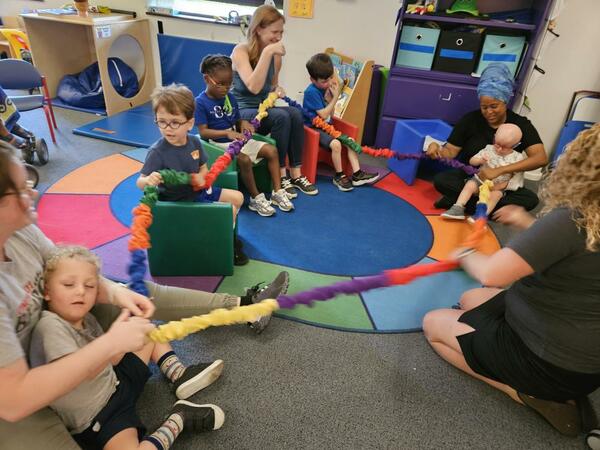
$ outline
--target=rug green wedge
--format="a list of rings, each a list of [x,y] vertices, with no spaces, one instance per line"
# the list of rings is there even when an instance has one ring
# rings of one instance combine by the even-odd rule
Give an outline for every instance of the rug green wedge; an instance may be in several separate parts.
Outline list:
[[[373,327],[359,295],[342,295],[331,300],[323,302],[317,302],[311,307],[303,305],[298,306],[293,309],[279,310],[276,316],[309,322],[319,326],[334,328],[340,328],[350,330],[373,331]],[[269,282],[282,270],[288,271],[290,275],[290,285],[287,293],[291,294],[309,289],[351,279],[350,277],[343,277],[327,275],[285,267],[259,261],[251,260],[249,264],[235,267],[234,276],[224,278],[217,291],[221,292],[240,293],[254,284],[261,281]]]

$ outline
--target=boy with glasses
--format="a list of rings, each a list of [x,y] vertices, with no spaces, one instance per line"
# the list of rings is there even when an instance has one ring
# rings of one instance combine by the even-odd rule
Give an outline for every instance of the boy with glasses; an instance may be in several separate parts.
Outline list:
[[[194,125],[194,111],[195,107],[193,94],[187,87],[177,84],[172,84],[168,86],[156,88],[152,94],[152,104],[156,123],[162,136],[157,142],[153,144],[150,148],[136,184],[142,190],[147,186],[159,186],[159,200],[165,201],[212,202],[227,202],[233,206],[234,223],[238,212],[243,203],[243,196],[240,191],[214,186],[196,193],[190,185],[168,186],[164,185],[159,170],[168,169],[189,173],[198,173],[201,183],[208,172],[207,162],[208,158],[202,147],[199,137],[190,133]],[[235,236],[234,255],[235,265],[243,265],[248,263],[248,259],[242,250],[242,242]]]
[[[473,166],[480,166],[484,165],[492,169],[516,163],[524,159],[524,155],[514,150],[521,143],[522,133],[518,126],[510,123],[505,123],[498,127],[494,137],[494,144],[486,146],[469,160],[469,164]],[[524,185],[524,176],[523,172],[503,174],[493,179],[493,185],[487,205],[488,216],[494,209],[504,194],[505,190],[515,191]],[[455,204],[440,216],[450,219],[461,220],[465,219],[465,206],[471,197],[478,194],[482,181],[475,175],[466,182]]]

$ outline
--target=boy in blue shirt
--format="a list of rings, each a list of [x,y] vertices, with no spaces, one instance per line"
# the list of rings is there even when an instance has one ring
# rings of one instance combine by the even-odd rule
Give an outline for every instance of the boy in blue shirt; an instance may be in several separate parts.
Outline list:
[[[200,69],[207,87],[196,99],[195,122],[203,139],[209,140],[213,143],[226,149],[231,141],[244,139],[243,130],[254,134],[254,129],[248,121],[241,119],[237,102],[235,98],[229,91],[233,80],[232,63],[229,57],[222,55],[207,55],[202,61]],[[278,152],[274,146],[262,141],[250,139],[244,146],[237,158],[237,163],[243,181],[249,192],[251,197],[248,208],[264,217],[273,215],[275,211],[271,204],[278,206],[281,211],[288,212],[295,209],[286,192],[281,186]],[[271,194],[271,201],[267,200],[264,194],[259,192],[256,185],[252,169],[252,164],[263,158],[267,160],[269,170],[274,190]]]
[[[311,83],[304,92],[303,107],[330,123],[335,106],[342,92],[343,87],[334,73],[334,68],[330,56],[324,53],[320,53],[311,57],[306,64],[310,77]],[[373,183],[379,178],[379,174],[366,172],[361,170],[357,154],[353,151],[346,149],[353,173],[351,180],[343,173],[341,153],[343,148],[341,142],[320,129],[312,127],[310,123],[306,124],[318,131],[320,136],[320,146],[331,150],[335,174],[333,182],[342,192],[351,191],[353,187]]]
[[[240,191],[213,186],[195,193],[191,185],[169,186],[162,185],[163,181],[159,171],[165,169],[170,169],[190,173],[198,173],[202,182],[208,170],[207,165],[207,156],[198,137],[189,133],[194,125],[194,98],[192,92],[184,85],[172,84],[168,86],[156,88],[151,96],[155,120],[160,132],[163,137],[153,144],[150,148],[136,184],[142,190],[147,186],[159,186],[159,200],[166,201],[210,202],[226,202],[232,204],[234,217],[234,221],[243,202],[243,195]],[[242,242],[235,236],[234,255],[235,265],[243,265],[248,263],[248,259],[242,250]]]

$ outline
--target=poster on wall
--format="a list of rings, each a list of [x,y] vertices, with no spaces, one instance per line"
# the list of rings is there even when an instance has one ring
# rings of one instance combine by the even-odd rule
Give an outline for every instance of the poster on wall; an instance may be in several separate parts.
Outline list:
[[[314,0],[290,0],[289,3],[288,13],[290,17],[303,18],[313,18]]]

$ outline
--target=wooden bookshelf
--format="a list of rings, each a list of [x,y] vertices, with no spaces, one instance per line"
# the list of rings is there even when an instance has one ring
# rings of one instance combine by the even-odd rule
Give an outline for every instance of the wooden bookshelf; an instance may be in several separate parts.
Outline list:
[[[372,77],[374,60],[369,60],[362,62],[362,66],[354,84],[353,88],[345,87],[343,92],[348,96],[342,108],[336,108],[335,116],[345,121],[352,123],[358,127],[357,142],[361,142],[362,138]],[[340,59],[342,63],[352,64],[356,59],[337,52],[332,48],[327,48],[324,52],[330,55],[335,55]]]

